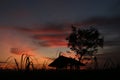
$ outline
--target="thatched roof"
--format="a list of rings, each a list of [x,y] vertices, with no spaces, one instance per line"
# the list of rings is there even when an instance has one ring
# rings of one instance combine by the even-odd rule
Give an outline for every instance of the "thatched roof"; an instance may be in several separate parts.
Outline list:
[[[48,65],[48,66],[60,68],[66,67],[68,64],[73,65],[85,66],[86,65],[74,59],[62,56],[60,56],[53,61],[53,62]]]

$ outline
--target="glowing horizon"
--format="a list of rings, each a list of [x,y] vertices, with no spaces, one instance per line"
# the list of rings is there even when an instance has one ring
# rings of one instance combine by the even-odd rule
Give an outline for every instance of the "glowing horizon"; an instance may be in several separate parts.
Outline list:
[[[56,58],[59,52],[65,52],[70,49],[67,47],[67,43],[66,38],[70,34],[71,30],[71,25],[74,25],[79,28],[92,26],[98,29],[105,39],[104,49],[100,50],[99,51],[99,55],[100,53],[105,54],[101,56],[108,58],[112,58],[116,63],[120,63],[120,34],[120,5],[119,6],[120,1],[116,0],[102,0],[98,1],[92,0],[71,0],[67,1],[63,0],[58,1],[54,0],[49,1],[49,0],[42,1],[40,0],[30,0],[29,2],[20,0],[19,1],[13,0],[2,0],[0,3],[0,32],[0,61],[4,61],[6,59],[10,56],[11,56],[15,57],[20,55],[19,54],[13,53],[11,53],[11,48],[27,49],[31,49],[31,54],[38,57],[43,57]]]

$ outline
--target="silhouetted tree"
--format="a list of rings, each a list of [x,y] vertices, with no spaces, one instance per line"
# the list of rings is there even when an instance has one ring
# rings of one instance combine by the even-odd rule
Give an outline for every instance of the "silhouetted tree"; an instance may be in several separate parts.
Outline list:
[[[71,50],[75,51],[76,54],[80,56],[79,58],[79,62],[83,56],[84,55],[86,54],[91,56],[94,54],[92,53],[97,53],[98,49],[98,47],[104,48],[103,47],[104,40],[103,36],[101,36],[100,32],[96,29],[92,27],[86,29],[76,28],[76,27],[72,25],[72,31],[68,37],[66,39],[68,42],[68,46]]]

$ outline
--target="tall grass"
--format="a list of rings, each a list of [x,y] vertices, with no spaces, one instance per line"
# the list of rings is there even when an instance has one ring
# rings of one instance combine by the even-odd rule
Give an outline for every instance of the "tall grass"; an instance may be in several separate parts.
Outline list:
[[[118,64],[115,64],[112,60],[111,58],[107,58],[105,61],[104,65],[103,66],[104,71],[106,69],[110,69],[108,70],[114,69],[118,67]]]
[[[32,70],[30,69],[34,70],[34,63],[33,62],[34,60],[30,55],[22,54],[20,59],[20,63],[19,64],[16,58],[14,58],[14,61],[16,65],[17,70]]]
[[[13,56],[8,57],[6,60],[5,60],[3,65],[2,68],[3,69],[8,69],[8,68],[10,65],[12,61]]]
[[[17,68],[18,71],[19,69],[19,65],[16,59],[14,58],[15,63]]]

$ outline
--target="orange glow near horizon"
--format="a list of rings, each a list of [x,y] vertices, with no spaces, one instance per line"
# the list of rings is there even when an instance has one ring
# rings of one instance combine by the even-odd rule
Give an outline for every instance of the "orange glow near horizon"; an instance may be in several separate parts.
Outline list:
[[[19,29],[19,27],[17,31],[17,28],[10,27],[8,28],[4,28],[0,29],[0,54],[1,52],[0,58],[0,62],[5,62],[6,60],[5,66],[4,63],[0,63],[0,65],[3,69],[7,65],[6,69],[7,68],[16,68],[15,62],[15,58],[18,63],[20,67],[21,63],[21,55],[24,54],[29,55],[34,58],[33,59],[34,66],[37,68],[43,68],[43,67],[47,69],[51,67],[48,67],[48,64],[52,62],[56,57],[56,55],[57,51],[61,52],[62,51],[68,50],[67,45],[66,38],[67,34],[66,34],[65,30],[61,30],[55,28],[54,30],[47,28],[49,29],[39,29],[41,30],[34,29],[36,30],[28,29]],[[8,57],[9,57],[12,56],[8,61],[6,61]],[[13,51],[10,50],[13,49]],[[74,56],[73,54],[72,57]],[[37,34],[36,32],[37,30]],[[37,63],[36,61],[37,59]],[[56,30],[58,31],[55,31]],[[47,31],[49,32],[46,32]],[[48,34],[49,33],[51,34]]]
[[[48,69],[51,68],[47,65],[49,64],[54,60],[48,57],[44,57],[39,55],[33,55],[35,56],[31,55],[30,56],[29,60],[30,58],[30,62],[32,62],[35,69],[43,69],[43,68]],[[21,69],[21,66],[22,54],[20,55],[16,55],[15,57],[15,54],[12,58],[12,56],[7,58],[8,59],[4,60],[6,62],[0,61],[0,69],[13,69],[17,68],[16,63],[14,59],[16,59],[16,60],[18,64],[20,69]],[[26,68],[24,67],[26,62],[24,61],[22,63],[23,69]],[[23,55],[23,61],[26,57],[26,55]]]

